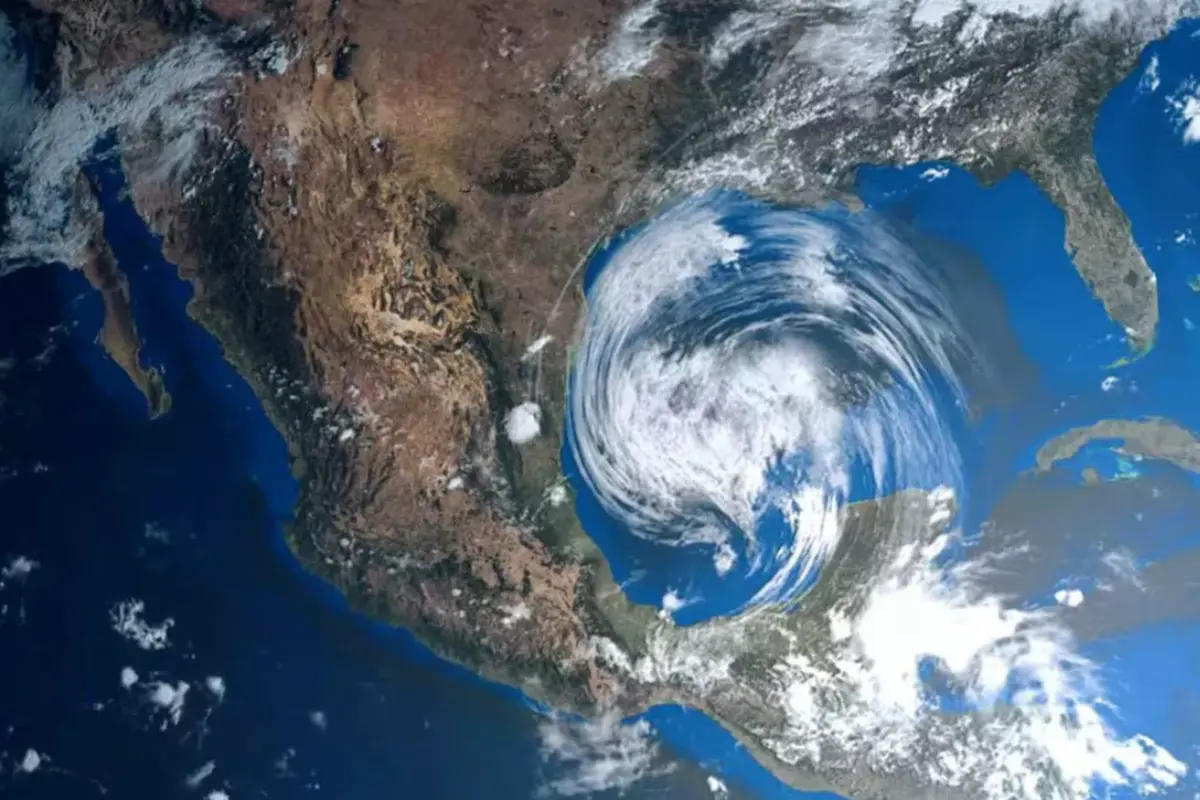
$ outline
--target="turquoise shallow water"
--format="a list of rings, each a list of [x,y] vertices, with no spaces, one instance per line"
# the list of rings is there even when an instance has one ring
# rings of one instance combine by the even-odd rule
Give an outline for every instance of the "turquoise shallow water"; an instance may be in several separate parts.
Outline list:
[[[110,239],[129,277],[147,363],[163,368],[175,407],[162,420],[148,421],[142,399],[94,344],[100,305],[79,275],[59,268],[24,271],[0,280],[0,357],[15,357],[0,421],[0,505],[8,511],[0,530],[0,557],[26,555],[40,564],[23,583],[3,588],[0,646],[6,654],[0,700],[7,728],[0,738],[0,789],[12,797],[195,797],[218,787],[235,797],[532,797],[557,772],[538,758],[537,715],[517,692],[492,685],[438,660],[406,634],[357,618],[328,588],[299,571],[283,549],[278,527],[295,501],[284,448],[247,387],[222,360],[216,344],[184,315],[188,292],[158,255],[157,244],[117,198],[112,174],[104,200]],[[984,189],[958,169],[935,181],[921,177],[931,165],[861,171],[858,190],[870,208],[973,252],[999,290],[1015,339],[1038,373],[1014,406],[977,424],[964,439],[971,499],[967,528],[985,517],[1047,437],[1106,416],[1166,415],[1200,429],[1195,323],[1200,325],[1200,297],[1186,285],[1200,269],[1197,244],[1184,234],[1200,219],[1200,145],[1186,146],[1168,110],[1167,96],[1200,70],[1200,46],[1188,25],[1144,54],[1159,57],[1160,90],[1140,91],[1137,71],[1112,94],[1100,114],[1096,156],[1159,280],[1162,320],[1152,353],[1120,369],[1107,367],[1126,353],[1121,334],[1087,292],[1064,253],[1062,215],[1021,175]],[[1169,620],[1089,643],[1088,650],[1106,665],[1125,728],[1146,730],[1187,760],[1197,741],[1199,635],[1193,620]],[[665,706],[645,714],[681,766],[669,775],[636,783],[624,796],[685,799],[710,796],[704,777],[718,774],[742,797],[812,797],[781,786],[713,723],[695,712]],[[590,510],[585,492],[579,512],[624,579],[645,568],[648,577],[629,586],[634,598],[657,601],[669,584],[671,564],[656,553],[634,550]],[[1152,559],[1189,550],[1200,523],[1183,512],[1157,515],[1151,509],[1123,533]],[[171,649],[143,652],[112,632],[107,610],[128,596],[142,598],[152,621],[172,616]],[[120,684],[121,667],[134,667],[142,681],[187,681],[191,687],[179,724],[173,724]],[[1101,442],[1072,459],[1066,482],[1089,464],[1111,478],[1168,471],[1182,484],[1195,485],[1195,475],[1117,457]],[[45,766],[32,775],[14,769],[29,747],[45,755]],[[197,795],[184,778],[211,759],[215,767]],[[203,687],[208,676],[221,676],[227,689],[221,701]],[[1121,378],[1114,391],[1099,388],[1109,374]],[[42,367],[33,359],[54,344]]]

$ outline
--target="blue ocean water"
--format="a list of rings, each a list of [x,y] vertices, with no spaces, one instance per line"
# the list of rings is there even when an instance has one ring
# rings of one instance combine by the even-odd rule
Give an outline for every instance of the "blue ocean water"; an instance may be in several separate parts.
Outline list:
[[[13,797],[195,797],[218,789],[233,797],[534,797],[548,775],[537,754],[536,715],[520,696],[435,659],[408,635],[356,617],[329,588],[299,570],[284,549],[279,531],[295,497],[284,446],[245,384],[221,358],[217,344],[185,316],[189,290],[162,260],[156,243],[117,192],[119,176],[107,171],[103,198],[108,235],[129,278],[146,363],[161,369],[174,402],[170,413],[151,422],[143,399],[94,343],[101,316],[99,300],[78,274],[59,267],[22,271],[0,279],[0,359],[14,359],[0,387],[0,568],[18,555],[38,563],[25,580],[7,579],[1,593],[0,790]],[[986,189],[958,169],[932,182],[922,177],[931,165],[861,171],[858,191],[872,209],[906,218],[917,230],[963,245],[978,256],[1000,288],[1022,349],[1041,369],[1037,387],[1014,409],[979,426],[979,452],[971,474],[972,514],[981,519],[1004,485],[1032,464],[1032,453],[1046,437],[1105,416],[1165,415],[1200,429],[1194,322],[1200,323],[1200,297],[1186,285],[1200,269],[1200,250],[1186,233],[1200,216],[1200,147],[1183,144],[1166,97],[1200,71],[1196,26],[1188,24],[1144,54],[1159,59],[1160,90],[1141,89],[1139,71],[1114,91],[1101,112],[1094,145],[1101,167],[1159,279],[1162,319],[1154,350],[1124,367],[1109,367],[1128,351],[1063,252],[1063,218],[1026,178],[1016,175]],[[1108,666],[1125,725],[1146,731],[1186,758],[1198,737],[1179,717],[1197,717],[1196,625],[1177,621],[1096,643],[1091,651]],[[809,797],[781,786],[709,719],[685,709],[662,707],[644,715],[685,762],[701,765],[632,787],[626,797],[704,798],[704,772],[718,775],[747,797]],[[665,567],[617,539],[582,491],[577,511],[625,579],[637,598],[656,602],[670,585],[653,583]],[[145,651],[113,632],[109,610],[129,597],[143,600],[148,621],[173,618],[168,650]],[[147,700],[146,689],[156,681],[190,686],[177,724]],[[1147,469],[1096,445],[1077,458],[1112,478]],[[184,780],[211,759],[214,771],[193,791]],[[43,760],[32,774],[17,768],[30,748]],[[125,667],[137,671],[138,684],[121,688]],[[1099,388],[1110,374],[1120,379],[1111,392]]]

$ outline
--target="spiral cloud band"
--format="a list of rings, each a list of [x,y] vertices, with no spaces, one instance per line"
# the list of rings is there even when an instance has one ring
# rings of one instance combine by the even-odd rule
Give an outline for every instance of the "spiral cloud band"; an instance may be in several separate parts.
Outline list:
[[[841,512],[847,503],[908,487],[958,486],[961,462],[944,417],[961,405],[963,391],[954,371],[967,349],[943,283],[900,239],[877,221],[839,209],[818,211],[768,206],[737,194],[718,192],[676,204],[614,247],[588,292],[586,325],[575,356],[568,414],[568,440],[581,476],[607,512],[631,533],[667,546],[710,546],[719,572],[743,555],[739,568],[755,585],[752,604],[785,601],[809,584],[842,535]]]
[[[666,548],[709,548],[722,581],[746,583],[731,611],[721,608],[702,625],[657,625],[637,658],[602,637],[592,643],[595,654],[636,681],[680,685],[746,715],[745,726],[780,763],[853,782],[864,775],[938,790],[929,796],[1019,800],[1084,800],[1118,791],[1157,792],[1179,785],[1189,768],[1146,734],[1125,735],[1098,666],[1079,652],[1073,635],[1055,609],[992,593],[984,580],[1011,554],[973,544],[952,552],[967,495],[961,449],[968,384],[975,395],[997,345],[967,312],[963,276],[923,259],[924,251],[871,214],[781,207],[720,191],[677,203],[599,252],[571,374],[566,442],[580,479],[609,516],[631,534]],[[878,501],[867,525],[852,507],[856,501]],[[746,712],[764,697],[773,714]]]

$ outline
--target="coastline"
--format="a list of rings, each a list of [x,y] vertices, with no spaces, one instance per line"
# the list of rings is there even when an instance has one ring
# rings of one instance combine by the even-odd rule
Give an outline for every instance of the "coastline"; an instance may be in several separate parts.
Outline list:
[[[382,614],[340,587],[324,575],[324,571],[305,559],[303,552],[287,541],[287,536],[281,528],[278,533],[280,543],[293,567],[329,598],[336,597],[339,607],[359,622],[392,638],[399,636],[404,645],[454,667],[455,674],[466,675],[494,686],[507,696],[514,697],[546,714],[549,708],[587,713],[591,709],[577,705],[574,701],[539,690],[538,686],[509,673],[489,668],[469,656],[460,659],[451,649],[439,648],[435,637],[425,636],[400,622],[385,623],[378,621]],[[766,752],[754,742],[753,737],[700,702],[694,703],[684,696],[674,696],[659,690],[644,702],[629,707],[623,716],[636,717],[657,706],[667,705],[694,709],[706,714],[757,756]],[[760,763],[780,779],[794,786],[798,784],[819,791],[831,789],[826,783],[813,782],[809,773],[788,766],[771,757],[762,759]],[[603,559],[598,548],[578,526],[576,538],[567,540],[576,545],[587,543],[581,558],[586,562],[591,558]],[[273,421],[279,434],[287,441],[286,430]],[[203,323],[201,315],[190,305],[189,313]],[[264,410],[270,417],[270,402],[262,402]],[[289,441],[289,450],[296,451],[296,443]],[[304,469],[300,468],[296,477],[304,478]],[[572,515],[576,527],[579,521]]]
[[[429,656],[450,667],[456,676],[469,675],[546,714],[552,706],[576,712],[594,711],[607,695],[629,703],[629,715],[639,716],[660,701],[681,708],[698,708],[758,756],[754,738],[717,714],[687,702],[685,694],[672,695],[670,689],[640,690],[612,671],[595,676],[563,675],[540,663],[533,666],[534,683],[527,674],[489,661],[461,641],[471,642],[470,634],[461,634],[457,640],[443,637],[437,625],[418,618],[417,624],[407,624],[403,613],[397,613],[363,589],[362,577],[375,560],[384,571],[393,563],[369,553],[356,561],[352,569],[333,568],[323,560],[336,557],[339,538],[329,526],[346,523],[346,519],[335,519],[330,509],[334,506],[333,494],[300,498],[295,510],[312,516],[290,533],[282,527],[273,533],[290,567],[315,581],[321,592],[334,592],[326,598],[357,621],[393,640],[398,638],[419,657]],[[561,426],[556,407],[545,408],[544,424],[559,428],[539,441],[540,452],[529,457],[493,439],[495,465],[501,481],[500,489],[486,470],[471,474],[473,498],[485,505],[498,505],[510,526],[523,529],[547,548],[549,573],[579,570],[570,611],[582,620],[582,630],[590,636],[612,636],[626,645],[626,650],[635,658],[640,655],[639,642],[649,625],[657,624],[657,616],[652,606],[632,604],[615,583],[610,568],[597,544],[589,537],[574,512],[573,495],[564,510],[549,511],[556,519],[546,522],[535,501],[540,488],[560,480],[557,454]],[[179,222],[186,239],[167,242],[181,258],[179,272],[193,289],[194,297],[188,303],[187,314],[217,343],[231,368],[247,382],[270,423],[287,444],[290,474],[299,487],[311,480],[340,481],[355,488],[354,462],[368,433],[358,434],[347,442],[330,442],[327,431],[322,441],[306,440],[305,419],[323,408],[321,381],[304,371],[306,352],[297,358],[291,351],[283,360],[293,372],[272,384],[265,367],[279,354],[270,352],[275,342],[265,344],[259,354],[239,350],[236,343],[254,341],[254,337],[236,331],[237,317],[243,309],[220,300],[206,302],[205,267],[187,263],[184,252],[197,253],[212,249],[211,241],[220,241],[224,231],[214,228],[195,235],[210,243],[204,247],[191,247],[186,230],[191,221],[153,215],[158,230],[165,231]],[[487,368],[488,420],[484,427],[497,432],[512,397],[504,391],[519,393],[528,376],[521,373],[514,381],[498,363],[511,359],[512,353],[499,346],[493,362]],[[255,215],[264,212],[256,199],[231,200],[228,208],[247,216],[239,218],[238,238],[254,236]],[[544,374],[539,367],[535,381],[542,382],[546,375],[570,374],[569,352],[560,358],[552,355]],[[342,429],[364,430],[344,406],[333,410],[340,415],[332,437],[338,438]],[[250,275],[247,284],[261,283],[278,288],[282,279],[265,267],[263,276]],[[285,403],[287,384],[302,381],[301,402]],[[535,392],[535,396],[553,405],[557,387],[546,393]],[[493,587],[485,583],[472,583],[466,592],[487,592]],[[321,534],[335,547],[323,549],[314,543]],[[793,769],[779,763],[767,768],[776,773]],[[273,309],[280,319],[289,319],[287,307]],[[271,255],[258,250],[247,262],[261,256],[265,262]],[[542,667],[552,679],[538,683]],[[802,783],[808,778],[797,772],[792,780]],[[487,362],[489,343],[483,342],[484,356],[481,360]],[[507,480],[515,500],[503,488],[502,481]],[[275,297],[288,295],[290,288],[274,293]],[[569,685],[583,678],[583,689]],[[395,623],[380,622],[380,618],[400,620]],[[255,308],[247,316],[258,319]],[[295,324],[296,316],[292,312],[289,324]],[[606,605],[601,598],[616,598]],[[606,690],[603,681],[613,682]],[[770,756],[761,763],[775,761]],[[302,350],[305,344],[293,342]],[[457,501],[437,499],[448,504]],[[475,573],[467,572],[464,581]],[[241,165],[249,173],[252,167]]]

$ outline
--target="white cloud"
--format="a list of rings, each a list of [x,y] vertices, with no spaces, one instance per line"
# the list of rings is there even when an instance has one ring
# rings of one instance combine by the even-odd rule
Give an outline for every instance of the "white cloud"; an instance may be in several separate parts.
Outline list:
[[[798,50],[831,75],[867,77],[882,74],[905,43],[906,29],[932,29],[947,23],[952,16],[970,10],[960,35],[960,45],[971,46],[983,40],[994,17],[1010,14],[1029,19],[1041,17],[1061,8],[1078,11],[1082,25],[1093,25],[1117,18],[1157,34],[1196,6],[1191,0],[970,0],[845,0],[837,5],[844,15],[836,21],[813,25],[803,39],[808,43]],[[710,63],[719,66],[744,47],[767,38],[790,23],[820,19],[818,12],[829,7],[827,0],[750,0],[719,29],[709,55]]]
[[[661,608],[669,613],[672,613],[684,607],[686,603],[677,592],[671,590],[664,594],[661,603]]]
[[[24,556],[15,556],[10,559],[7,565],[0,570],[0,579],[7,580],[21,581],[28,577],[39,565],[36,561]],[[4,583],[0,581],[0,587]]]
[[[169,647],[169,631],[175,624],[169,616],[156,625],[148,623],[142,616],[146,608],[143,600],[132,598],[120,602],[111,609],[110,616],[113,630],[142,649],[152,651],[163,650]]]
[[[522,602],[511,606],[505,607],[500,609],[505,616],[501,619],[501,624],[507,628],[511,627],[522,621],[528,620],[532,618],[532,613],[527,604]]]
[[[207,689],[216,699],[219,702],[223,701],[226,691],[226,685],[224,679],[220,676],[210,676],[205,679],[205,684]]]
[[[1055,592],[1054,597],[1056,602],[1061,605],[1071,608],[1075,608],[1081,605],[1084,601],[1085,597],[1083,592],[1075,587],[1070,589],[1060,589]]]
[[[1139,81],[1139,91],[1148,92],[1152,93],[1157,91],[1161,83],[1159,68],[1159,59],[1157,55],[1153,55],[1150,59],[1142,76]]]
[[[527,348],[522,359],[527,359],[537,355],[549,344],[553,341],[553,336],[548,334],[544,334],[533,341]]]
[[[191,773],[185,778],[184,783],[187,788],[194,790],[215,771],[215,761],[210,760]]]
[[[1181,131],[1183,140],[1186,144],[1192,144],[1200,141],[1200,83],[1193,81],[1187,81],[1168,100],[1168,108],[1174,112],[1176,127]]]
[[[22,759],[17,768],[19,772],[32,773],[39,769],[44,759],[43,755],[33,749],[27,749]]]
[[[0,155],[8,155],[17,152],[36,123],[40,109],[38,101],[28,81],[25,59],[7,17],[0,14]]]
[[[691,601],[682,597],[679,593],[673,589],[666,592],[661,599],[659,617],[665,619],[671,619],[675,613],[689,605]]]
[[[739,10],[733,13],[716,33],[707,53],[709,63],[719,67],[724,66],[732,56],[752,43],[763,40],[781,26],[787,14],[780,3],[761,3],[755,5],[749,10]]]
[[[713,558],[714,568],[718,575],[723,576],[727,574],[735,565],[737,561],[737,554],[728,542],[719,542],[714,551]]]
[[[974,588],[976,571],[993,566],[966,563],[948,570],[936,569],[918,550],[905,546],[891,571],[878,580],[835,647],[819,652],[791,654],[777,670],[780,681],[776,700],[790,720],[783,730],[764,739],[767,747],[789,764],[803,758],[821,763],[833,753],[841,753],[861,767],[887,772],[889,763],[920,763],[930,786],[960,787],[978,781],[976,796],[990,800],[1036,799],[1042,766],[1058,775],[1057,798],[1083,800],[1100,788],[1130,787],[1147,794],[1177,785],[1188,767],[1145,735],[1121,736],[1105,721],[1110,710],[1097,666],[1077,652],[1069,632],[1053,613],[1016,607]],[[968,707],[989,709],[1006,693],[1006,717],[964,715],[942,716],[929,705],[921,666],[931,661],[958,686]],[[1075,607],[1084,600],[1081,590],[1061,590],[1058,602]],[[937,757],[922,759],[917,755],[930,739],[937,742]]]
[[[541,795],[585,796],[612,791],[622,792],[644,777],[665,774],[673,770],[676,765],[661,758],[652,727],[644,720],[624,724],[614,712],[608,712],[590,720],[571,719],[561,715],[550,716],[538,726],[541,758],[550,768],[551,778],[542,789]]]
[[[546,496],[547,500],[552,507],[559,507],[566,503],[569,499],[569,493],[565,486],[560,484],[550,487],[547,491]]]
[[[164,731],[168,726],[178,725],[181,720],[188,692],[190,688],[189,683],[182,681],[177,681],[174,685],[164,682],[156,682],[150,685],[146,697],[148,702],[163,712],[164,720],[161,727]]]
[[[1138,3],[1127,0],[971,0],[970,5],[975,12],[988,16],[1003,14],[1013,14],[1027,18],[1043,16],[1056,9],[1068,8],[1081,11],[1085,19],[1093,22],[1106,20],[1114,13],[1119,14],[1138,7]],[[916,24],[934,26],[942,24],[950,15],[961,11],[968,6],[967,0],[918,0],[914,5],[913,20]],[[866,4],[863,0],[859,0],[859,4]]]
[[[1108,700],[1099,667],[1079,653],[1069,631],[1053,609],[1032,609],[976,589],[982,573],[1000,566],[1001,557],[944,568],[934,564],[943,545],[902,545],[893,563],[828,613],[828,637],[796,637],[791,625],[767,611],[696,627],[655,629],[647,642],[647,654],[635,660],[609,640],[594,639],[588,653],[639,682],[688,685],[700,696],[738,692],[739,677],[729,666],[743,653],[752,653],[765,638],[778,637],[787,647],[762,673],[769,687],[754,699],[782,710],[786,721],[750,729],[751,734],[785,764],[803,763],[832,771],[869,770],[884,777],[901,764],[919,768],[926,784],[986,800],[1039,800],[1039,778],[1047,768],[1059,776],[1057,800],[1082,800],[1124,787],[1151,794],[1177,786],[1189,767],[1143,732],[1127,735],[1111,725],[1119,711]],[[964,704],[982,713],[944,715],[931,702],[923,669],[931,662],[958,691]],[[1059,601],[1070,607],[1084,601],[1081,590],[1063,590]],[[612,759],[599,752],[600,769],[610,771]],[[989,712],[1001,701],[1007,712],[1001,716]]]
[[[212,88],[228,67],[224,55],[214,42],[200,37],[184,41],[154,60],[134,67],[105,85],[78,92],[68,91],[52,104],[13,87],[11,76],[0,82],[0,122],[2,155],[17,157],[8,198],[9,225],[0,257],[9,267],[52,262],[76,263],[89,231],[71,225],[70,211],[74,198],[73,191],[81,164],[90,157],[101,138],[112,130],[139,132],[152,122],[161,123],[158,137],[161,148],[155,166],[155,180],[177,176],[189,166],[202,138]],[[6,41],[0,43],[0,65],[6,75],[23,61]]]
[[[644,0],[628,10],[617,24],[615,31],[595,60],[595,66],[606,83],[628,79],[639,75],[653,60],[662,41],[662,33],[654,23],[658,13],[657,0]]]
[[[505,428],[507,436],[512,443],[518,445],[526,444],[539,436],[541,432],[542,411],[536,402],[526,402],[517,406],[510,411],[506,419]]]
[[[1140,576],[1140,568],[1136,559],[1132,552],[1127,549],[1118,549],[1105,553],[1101,561],[1109,568],[1115,577],[1131,584],[1142,591],[1146,588]]]
[[[165,544],[170,542],[170,533],[166,529],[154,522],[147,522],[143,529],[143,535],[145,539]]]

